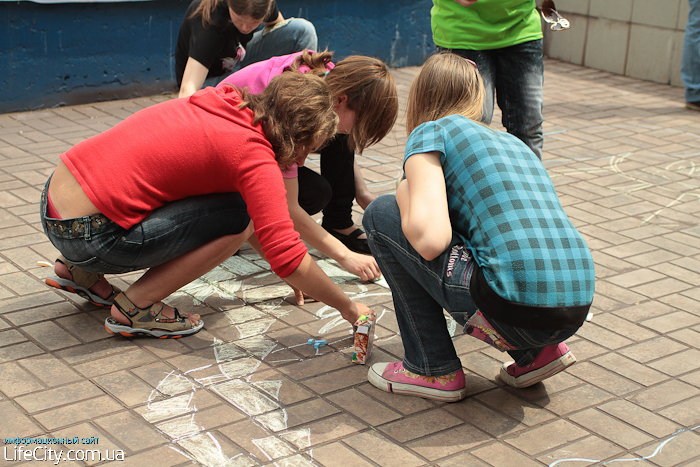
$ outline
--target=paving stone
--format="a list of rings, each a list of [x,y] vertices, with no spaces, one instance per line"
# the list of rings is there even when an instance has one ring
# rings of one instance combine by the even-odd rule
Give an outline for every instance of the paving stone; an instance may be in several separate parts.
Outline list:
[[[618,396],[624,395],[634,391],[639,390],[642,386],[628,379],[618,375],[599,366],[589,362],[580,362],[566,370],[571,374],[590,384],[594,385],[603,390]]]
[[[401,418],[400,414],[393,410],[376,401],[365,394],[355,389],[350,389],[327,396],[329,401],[372,426],[378,426]]]
[[[11,401],[0,401],[0,414],[3,420],[3,429],[7,434],[8,438],[17,436],[24,437],[36,436],[42,433],[43,429],[37,424],[22,410]]]
[[[20,365],[34,375],[34,377],[41,381],[48,387],[53,387],[60,386],[82,380],[82,377],[60,360],[54,356],[49,354],[44,354],[33,357],[24,359],[18,362]]]
[[[106,314],[75,295],[48,289],[42,282],[51,270],[35,266],[38,260],[52,260],[58,253],[41,231],[38,215],[38,194],[61,153],[80,140],[111,127],[141,108],[175,97],[167,95],[0,115],[0,141],[0,164],[0,369],[7,378],[0,380],[0,417],[14,433],[47,433],[45,424],[57,427],[52,434],[98,433],[105,447],[124,449],[127,465],[183,465],[192,463],[287,467],[300,465],[449,466],[549,465],[558,460],[575,458],[598,459],[599,463],[637,459],[652,452],[671,438],[654,457],[634,465],[700,466],[696,431],[674,435],[676,430],[697,427],[700,390],[700,205],[693,195],[700,185],[688,170],[700,147],[700,115],[683,109],[683,88],[675,88],[545,59],[545,165],[554,182],[563,205],[593,251],[597,277],[592,319],[568,341],[579,362],[571,368],[528,389],[509,388],[496,376],[501,362],[509,358],[475,339],[458,338],[453,341],[466,369],[468,398],[452,405],[380,391],[366,382],[366,367],[349,364],[349,327],[338,328],[329,334],[336,342],[318,355],[300,345],[332,319],[315,317],[324,305],[315,302],[299,308],[290,301],[246,303],[247,297],[206,298],[204,306],[194,307],[189,296],[176,299],[177,307],[204,313],[207,329],[187,339],[167,340],[108,338],[103,325]],[[406,94],[418,68],[392,70],[399,86],[401,110],[394,132],[356,158],[370,189],[377,194],[392,193],[404,159]],[[233,304],[256,308],[272,321],[265,334],[278,345],[267,356],[218,361],[212,344],[237,346],[243,329],[218,309]],[[369,292],[364,301],[379,311],[388,310],[379,324],[373,361],[399,360],[404,354],[389,292],[373,284],[362,284]],[[237,407],[236,394],[215,389],[245,387],[279,407],[254,418]],[[245,276],[252,294],[284,285],[275,275]],[[268,268],[248,246],[244,252],[256,274]],[[108,278],[123,289],[138,278],[141,272]],[[286,419],[288,429],[268,429],[260,417]],[[356,295],[360,285],[346,282],[341,289]],[[240,362],[257,366],[253,373],[241,374]],[[500,110],[496,107],[492,127],[502,129]],[[312,156],[306,165],[318,171],[319,156]],[[362,209],[353,207],[353,220],[361,222]],[[386,436],[376,429],[391,431],[397,438]]]
[[[96,417],[122,410],[122,406],[113,399],[105,395],[97,398],[83,400],[77,403],[50,410],[34,415],[34,418],[49,430],[53,430],[70,425],[78,421],[86,421]]]
[[[120,401],[125,407],[131,407],[144,404],[149,399],[154,389],[126,370],[117,372],[108,374],[92,378],[92,380],[102,388],[106,393],[110,394],[116,399]]]
[[[423,465],[424,461],[408,450],[392,442],[377,432],[372,431],[368,431],[348,437],[343,442],[358,452],[372,452],[371,460],[378,465],[385,467],[390,467],[398,465],[409,467],[415,467]]]
[[[495,467],[503,467],[516,465],[524,467],[531,467],[540,466],[539,462],[531,460],[526,456],[511,448],[501,444],[492,444],[472,451],[471,454]]]
[[[657,452],[653,459],[654,464],[659,466],[666,467],[681,465],[689,465],[683,463],[700,455],[700,436],[697,431],[687,431],[679,434],[673,437],[666,443],[661,451]],[[636,452],[641,456],[651,456],[656,450],[657,446],[650,446],[643,449],[640,449]]]
[[[0,365],[0,372],[3,376],[0,380],[0,391],[9,397],[13,398],[17,396],[43,390],[45,388],[43,384],[15,362],[8,362]]]
[[[610,353],[606,355],[594,358],[593,362],[603,367],[640,384],[645,386],[649,386],[668,379],[665,375],[655,370],[622,356]]]
[[[358,467],[370,467],[373,465],[361,454],[355,452],[340,442],[336,442],[314,449],[314,457],[317,462],[326,467],[345,467],[350,465]]]
[[[680,381],[672,380],[644,390],[628,397],[628,400],[649,410],[655,411],[659,409],[695,396],[700,394],[700,390],[696,387]]]
[[[619,350],[619,353],[635,361],[642,363],[646,363],[650,361],[665,357],[668,355],[688,349],[687,347],[673,340],[663,336],[659,336],[641,343]]]
[[[547,465],[552,465],[556,466],[556,461],[568,459],[593,459],[593,462],[606,460],[616,456],[623,452],[622,448],[609,441],[597,436],[589,436],[583,439],[575,441],[538,458],[538,460]],[[591,466],[596,464],[587,464]],[[567,465],[563,462],[562,465]]]
[[[380,431],[389,437],[403,443],[439,432],[459,425],[463,423],[460,419],[446,412],[436,410],[410,416],[403,419],[388,423],[377,428]]]
[[[554,449],[571,442],[589,436],[588,432],[565,420],[557,420],[521,434],[517,434],[504,439],[507,443],[532,457],[540,453]]]
[[[52,321],[48,321],[25,326],[21,329],[29,335],[33,340],[50,350],[56,350],[76,345],[80,343],[78,340]]]
[[[570,420],[587,429],[627,449],[631,449],[653,440],[653,438],[645,434],[641,431],[595,409],[591,408],[569,416]]]
[[[117,439],[120,446],[124,446],[132,452],[137,452],[163,444],[166,440],[159,432],[141,419],[126,411],[122,411],[117,413],[96,419],[95,423],[111,436]]]

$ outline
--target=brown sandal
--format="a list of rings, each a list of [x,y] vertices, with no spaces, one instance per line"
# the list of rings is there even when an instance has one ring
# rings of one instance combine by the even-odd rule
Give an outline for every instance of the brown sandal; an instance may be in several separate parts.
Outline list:
[[[131,326],[121,324],[111,316],[106,319],[105,324],[107,331],[127,337],[143,334],[160,338],[177,338],[197,333],[203,328],[204,324],[201,319],[193,326],[187,315],[181,315],[177,308],[174,309],[175,317],[169,318],[162,314],[163,306],[162,302],[155,303],[148,308],[142,309],[135,306],[123,292],[116,296],[114,304],[121,313],[131,322]]]
[[[119,288],[112,286],[112,292],[108,298],[101,298],[89,289],[98,283],[104,276],[104,274],[84,271],[71,263],[62,256],[55,260],[65,265],[68,269],[72,276],[72,280],[54,276],[50,276],[45,279],[47,285],[79,295],[97,306],[104,307],[111,307],[115,298],[121,291]]]

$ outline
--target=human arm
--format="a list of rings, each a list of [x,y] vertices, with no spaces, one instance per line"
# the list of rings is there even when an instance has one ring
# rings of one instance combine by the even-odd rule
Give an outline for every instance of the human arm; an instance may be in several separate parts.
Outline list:
[[[444,174],[440,161],[440,154],[436,152],[414,154],[407,159],[404,165],[406,179],[401,181],[397,189],[396,198],[401,214],[402,230],[408,241],[423,258],[429,261],[440,255],[450,244],[452,237],[452,229],[449,215]]]
[[[307,253],[295,271],[285,278],[288,283],[297,289],[303,290],[316,299],[338,310],[345,319],[353,325],[362,314],[369,315],[371,310],[366,305],[351,301],[348,297],[320,268]]]
[[[192,57],[188,57],[185,67],[178,97],[188,97],[200,90],[207,76],[209,69],[198,61]]]
[[[354,176],[355,184],[355,198],[357,202],[364,211],[372,201],[378,197],[369,190],[363,177],[358,163],[355,158],[353,165]]]
[[[295,230],[299,233],[302,239],[321,253],[337,261],[342,267],[366,281],[379,278],[381,273],[375,259],[371,256],[356,253],[351,251],[341,242],[330,234],[320,225],[314,221],[298,202],[299,191],[298,178],[284,178],[287,195],[287,202],[291,218],[294,223]]]

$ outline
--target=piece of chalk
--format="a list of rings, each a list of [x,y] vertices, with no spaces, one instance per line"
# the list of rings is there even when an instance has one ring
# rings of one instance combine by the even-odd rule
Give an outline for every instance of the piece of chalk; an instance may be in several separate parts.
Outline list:
[[[314,349],[319,349],[320,346],[318,342],[317,342],[313,344]]]
[[[325,340],[317,340],[316,343],[320,346],[327,345],[327,341]]]
[[[309,344],[307,345],[313,345],[314,343],[314,339],[309,339],[307,343]]]
[[[586,321],[590,322],[592,320],[593,316],[593,314],[589,312],[587,315],[586,320]]]

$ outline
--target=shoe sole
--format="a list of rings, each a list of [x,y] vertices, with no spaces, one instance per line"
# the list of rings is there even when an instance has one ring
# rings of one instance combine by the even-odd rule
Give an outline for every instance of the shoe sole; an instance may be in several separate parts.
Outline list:
[[[124,325],[118,322],[112,317],[108,317],[105,321],[105,327],[107,331],[114,335],[120,335],[124,337],[132,337],[142,335],[164,339],[175,338],[179,338],[195,334],[203,328],[204,323],[201,319],[198,324],[189,329],[182,331],[149,330],[140,328],[134,328],[130,326]]]
[[[504,363],[500,370],[500,379],[510,386],[518,388],[523,388],[531,386],[540,382],[564,370],[575,363],[576,359],[573,354],[569,351],[557,359],[540,368],[524,374],[518,377],[514,377],[507,372],[507,367],[514,362],[508,362]]]
[[[76,294],[88,301],[94,305],[104,308],[112,307],[112,303],[105,300],[91,292],[89,290],[79,286],[72,281],[56,277],[50,276],[45,279],[46,284],[57,289]]]
[[[394,382],[387,380],[370,368],[368,375],[368,381],[377,388],[386,392],[402,395],[406,395],[415,396],[445,402],[456,402],[465,398],[467,393],[466,387],[459,390],[452,391],[435,389],[416,385]]]

